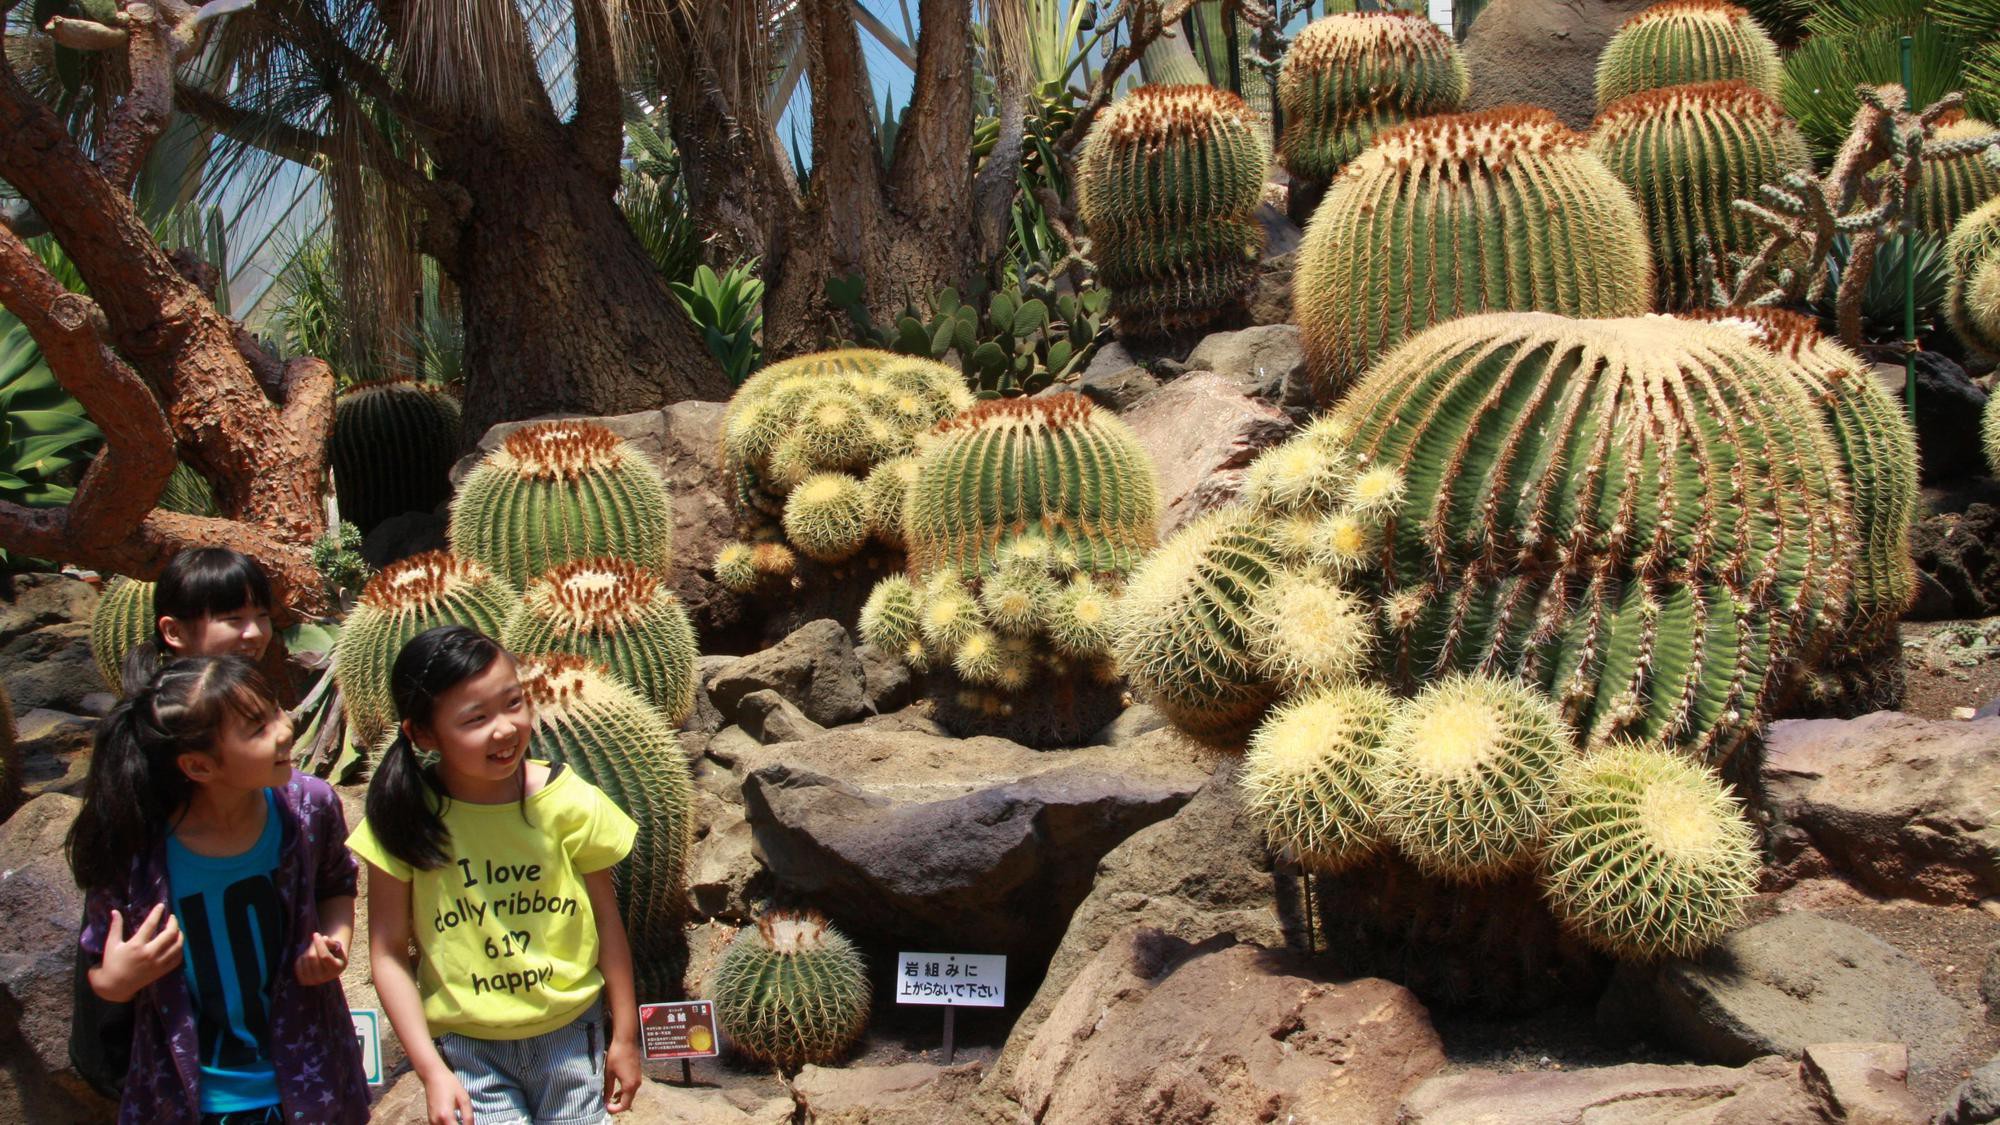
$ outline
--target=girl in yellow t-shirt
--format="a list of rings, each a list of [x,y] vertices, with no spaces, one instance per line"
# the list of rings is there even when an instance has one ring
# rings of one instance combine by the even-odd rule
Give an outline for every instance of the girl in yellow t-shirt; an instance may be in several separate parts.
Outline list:
[[[421,633],[404,647],[391,669],[391,688],[402,726],[371,782],[363,820],[346,843],[368,866],[370,961],[381,1002],[424,1085],[430,1125],[491,1125],[524,1121],[542,1125],[587,1125],[629,1108],[641,1075],[632,961],[609,870],[631,850],[636,825],[602,793],[573,772],[528,758],[534,715],[517,679],[514,661],[496,642],[469,627],[447,626]],[[435,766],[419,764],[418,748],[436,754]],[[408,951],[414,941],[420,955],[414,971]]]

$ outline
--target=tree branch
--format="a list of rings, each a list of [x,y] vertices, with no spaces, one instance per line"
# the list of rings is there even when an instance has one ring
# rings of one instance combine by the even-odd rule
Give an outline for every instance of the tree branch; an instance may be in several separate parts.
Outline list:
[[[890,177],[891,190],[901,210],[909,215],[927,211],[937,218],[963,216],[972,192],[972,60],[970,28],[971,0],[921,0],[919,15],[921,25],[911,102],[900,126]]]
[[[883,205],[880,160],[872,128],[872,95],[855,25],[846,0],[801,0],[800,9],[805,22],[807,49],[812,52],[810,70],[813,105],[813,168],[819,171],[811,180],[812,203],[852,231],[851,241],[832,248],[832,258],[850,273],[859,271],[858,249],[869,239]]]
[[[994,147],[975,176],[973,188],[973,214],[980,260],[991,262],[1005,250],[1009,206],[1019,186],[1025,119],[1034,101],[1028,86],[1026,31],[1026,14],[1022,0],[986,0],[993,58],[997,76],[995,102],[999,120],[999,134]]]

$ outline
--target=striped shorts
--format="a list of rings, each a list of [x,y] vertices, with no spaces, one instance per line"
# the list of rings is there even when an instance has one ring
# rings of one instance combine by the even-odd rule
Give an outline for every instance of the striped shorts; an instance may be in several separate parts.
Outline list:
[[[600,998],[569,1024],[538,1036],[516,1040],[477,1039],[452,1032],[435,1040],[441,1055],[465,1087],[478,1125],[526,1122],[535,1125],[599,1125],[606,1121],[604,1063],[608,1026]]]

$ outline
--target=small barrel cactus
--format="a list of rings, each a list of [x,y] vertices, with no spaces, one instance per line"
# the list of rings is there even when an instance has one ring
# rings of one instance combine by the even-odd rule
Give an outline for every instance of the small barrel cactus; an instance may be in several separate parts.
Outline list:
[[[431,512],[452,494],[449,476],[459,448],[462,412],[456,399],[444,388],[406,378],[357,383],[338,398],[329,453],[341,516],[366,533],[386,519],[407,512]]]
[[[156,616],[153,610],[154,583],[116,575],[106,583],[93,613],[90,632],[92,654],[106,683],[114,691],[122,690],[122,666],[127,655],[138,646],[153,640],[156,634]]]
[[[1995,163],[2000,148],[1989,147],[1997,130],[1985,121],[1962,116],[1938,123],[1926,144],[1914,207],[1919,229],[1942,238],[1948,236],[1961,218],[2000,193],[2000,163]]]
[[[517,588],[562,563],[587,558],[616,557],[662,572],[669,562],[673,529],[673,510],[655,467],[640,452],[604,426],[582,419],[531,424],[508,435],[467,477],[452,504],[449,537],[453,552],[478,562]]]
[[[382,570],[366,585],[335,644],[335,669],[345,705],[350,737],[357,747],[378,747],[397,721],[389,680],[394,661],[408,641],[428,629],[447,624],[463,624],[497,639],[520,601],[515,589],[476,561],[444,552],[425,552],[400,561]]]
[[[678,725],[694,707],[697,646],[694,629],[681,602],[656,575],[624,560],[605,558],[566,563],[530,583],[501,636],[506,648],[522,657],[554,653],[571,653],[602,663],[656,708],[670,727]]]
[[[1598,115],[1589,147],[1634,194],[1644,216],[1656,267],[1660,305],[1668,309],[1696,308],[1707,302],[1698,280],[1704,254],[1711,253],[1726,267],[1731,255],[1751,253],[1760,235],[1747,217],[1733,206],[1735,199],[1756,199],[1759,188],[1811,163],[1804,139],[1773,98],[1741,81],[1653,88],[1618,100]]]
[[[1967,347],[1990,356],[2000,357],[2000,197],[1995,197],[1964,216],[1953,229],[1946,248],[1951,273],[1945,309],[1952,329]]]
[[[1424,15],[1396,11],[1330,15],[1313,22],[1301,31],[1285,54],[1277,88],[1285,119],[1279,157],[1295,179],[1324,183],[1369,145],[1378,132],[1417,118],[1458,111],[1469,89],[1468,73],[1452,38]]]
[[[1990,473],[1996,477],[2000,477],[2000,395],[1990,395],[1984,412],[1982,423],[1982,433],[1983,445]]]
[[[637,823],[632,853],[613,872],[625,925],[632,942],[640,995],[655,997],[677,994],[685,961],[682,927],[686,916],[685,871],[693,839],[693,784],[687,760],[672,729],[648,703],[600,663],[572,654],[544,654],[524,658],[519,668],[520,683],[537,716],[534,751],[568,767],[602,791]]]
[[[1600,110],[1636,92],[1678,85],[1735,80],[1775,97],[1783,71],[1776,44],[1746,10],[1723,0],[1669,0],[1641,11],[1626,21],[1607,44],[1599,58],[1596,73],[1596,98]]]
[[[1384,690],[1356,682],[1329,688],[1293,701],[1273,711],[1250,739],[1239,784],[1250,818],[1262,827],[1269,843],[1311,873],[1337,873],[1376,856],[1383,844],[1380,816],[1383,742],[1399,703]]]
[[[809,1063],[824,1065],[838,1060],[859,1038],[869,1020],[870,992],[861,953],[822,916],[811,912],[766,914],[740,932],[718,963],[708,984],[720,1031],[735,1050],[754,1060],[791,1070]]]
[[[1264,231],[1255,216],[1271,158],[1253,111],[1235,94],[1206,85],[1162,85],[1137,88],[1099,115],[1078,155],[1078,211],[1091,239],[1100,282],[1111,291],[1111,311],[1121,331],[1136,336],[1156,335],[1207,324],[1249,290],[1264,243]]]
[[[1426,118],[1383,134],[1335,180],[1311,221],[1300,251],[1292,300],[1317,398],[1331,403],[1379,354],[1429,325],[1483,310],[1532,309],[1585,317],[1636,315],[1650,310],[1654,277],[1644,222],[1628,191],[1587,148],[1585,140],[1540,108],[1508,107],[1474,113]]]
[[[1650,961],[1665,957],[1698,955],[1741,920],[1744,901],[1754,892],[1759,865],[1754,831],[1716,774],[1671,752],[1615,741],[1565,765],[1556,785],[1546,847],[1539,861],[1545,898],[1564,925],[1594,946],[1623,961]]]

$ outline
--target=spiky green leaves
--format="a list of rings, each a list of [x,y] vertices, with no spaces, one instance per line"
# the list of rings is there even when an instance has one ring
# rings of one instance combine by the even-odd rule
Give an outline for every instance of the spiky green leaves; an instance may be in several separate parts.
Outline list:
[[[1100,113],[1078,155],[1078,211],[1093,241],[1100,282],[1112,291],[1111,310],[1122,331],[1140,336],[1204,324],[1244,293],[1253,280],[1264,234],[1254,215],[1271,158],[1254,113],[1237,95],[1205,85],[1142,86]]]
[[[580,419],[531,424],[508,435],[467,477],[451,507],[450,542],[455,553],[478,562],[517,588],[562,563],[588,558],[615,557],[661,571],[669,564],[673,526],[672,508],[657,471],[640,452],[601,425]]]
[[[1248,813],[1263,830],[1270,845],[1315,873],[1339,873],[1375,855],[1382,845],[1378,780],[1381,771],[1383,741],[1398,704],[1391,695],[1370,685],[1349,684],[1311,694],[1273,711],[1251,737],[1239,783]]]
[[[1469,88],[1469,75],[1451,37],[1422,15],[1394,11],[1328,15],[1302,29],[1285,54],[1277,85],[1286,124],[1280,144],[1281,160],[1295,179],[1327,182],[1382,131],[1416,118],[1458,110]]]
[[[457,400],[442,387],[401,378],[356,384],[338,398],[329,453],[342,518],[367,532],[389,517],[412,511],[429,513],[452,494],[449,475],[459,450],[461,413]]]
[[[1556,791],[1554,812],[1540,864],[1545,895],[1558,918],[1587,941],[1623,961],[1697,955],[1740,920],[1743,902],[1753,893],[1758,866],[1754,832],[1716,774],[1667,751],[1631,744],[1614,743],[1564,767]]]
[[[1994,161],[1995,148],[1973,148],[1977,143],[1992,138],[1997,130],[1991,125],[1978,119],[1962,117],[1936,126],[1924,152],[1914,209],[1920,230],[1946,238],[1962,217],[2000,193],[2000,165]]]
[[[357,746],[377,746],[395,722],[396,714],[390,691],[390,669],[405,644],[424,630],[447,624],[464,624],[498,638],[519,602],[517,591],[478,562],[443,552],[426,552],[390,565],[369,581],[335,644],[336,675],[341,688],[351,737]]]
[[[1645,225],[1630,195],[1583,141],[1543,109],[1510,108],[1426,118],[1385,133],[1335,180],[1305,233],[1294,288],[1294,308],[1317,397],[1332,402],[1380,355],[1408,336],[1434,323],[1489,309],[1536,309],[1587,317],[1636,315],[1651,309],[1652,266]]]
[[[135,647],[154,639],[156,631],[156,616],[153,611],[153,583],[116,575],[105,585],[92,616],[90,635],[92,654],[105,681],[115,691],[121,690],[121,668],[126,657]]]
[[[1721,81],[1741,81],[1767,94],[1777,95],[1782,70],[1776,44],[1745,10],[1722,0],[1670,0],[1650,7],[1629,19],[1607,44],[1599,59],[1596,74],[1596,99],[1600,109],[1637,92],[1679,85]]]
[[[860,953],[821,916],[811,913],[772,913],[741,931],[718,963],[709,987],[720,1029],[734,1049],[755,1060],[790,1070],[808,1063],[827,1064],[838,1060],[857,1040],[868,1022],[870,993]]]
[[[531,582],[501,635],[505,647],[522,657],[556,653],[570,653],[601,663],[645,698],[670,726],[678,725],[694,707],[696,642],[693,627],[680,600],[652,573],[619,559],[592,559],[566,564]]]
[[[1995,197],[1965,216],[1953,230],[1946,247],[1951,273],[1946,305],[1947,316],[1954,331],[1966,345],[1987,355],[2000,357],[2000,197]]]

